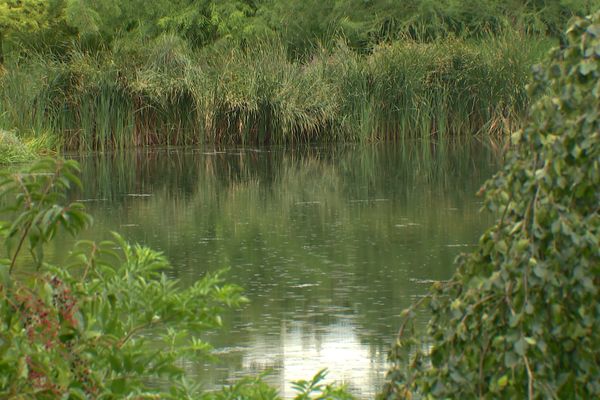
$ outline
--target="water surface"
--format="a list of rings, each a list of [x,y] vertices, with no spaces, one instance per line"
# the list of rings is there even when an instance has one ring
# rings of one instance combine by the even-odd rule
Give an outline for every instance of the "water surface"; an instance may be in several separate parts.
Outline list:
[[[384,382],[386,354],[399,326],[399,312],[424,293],[432,280],[446,279],[453,273],[453,260],[458,253],[469,250],[492,218],[479,212],[481,201],[474,194],[499,165],[494,152],[479,143],[434,144],[421,142],[361,146],[285,148],[167,149],[80,157],[85,191],[74,195],[85,202],[95,221],[94,228],[84,236],[100,239],[109,237],[109,230],[120,231],[126,238],[164,251],[175,267],[172,274],[187,284],[207,272],[229,267],[228,280],[243,286],[251,304],[226,316],[224,330],[207,336],[221,360],[217,364],[189,366],[196,378],[212,389],[242,376],[273,369],[267,380],[278,387],[286,397],[292,396],[290,381],[309,378],[321,368],[329,367],[331,379],[345,381],[360,398],[372,398]],[[53,252],[59,256],[66,252],[67,241],[59,240]]]

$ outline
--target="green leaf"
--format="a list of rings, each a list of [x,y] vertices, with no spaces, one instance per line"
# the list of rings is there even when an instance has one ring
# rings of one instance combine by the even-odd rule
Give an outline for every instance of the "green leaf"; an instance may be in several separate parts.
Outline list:
[[[520,337],[514,344],[514,349],[517,355],[523,356],[526,354],[527,350],[528,347],[527,342],[524,337]]]
[[[127,387],[128,388],[127,380],[124,378],[113,379],[110,385],[110,388],[112,392],[116,395],[124,395],[128,393]]]
[[[502,377],[498,379],[497,384],[501,389],[508,385],[509,379],[508,375],[503,375]]]
[[[504,355],[504,365],[508,368],[512,368],[516,366],[519,362],[519,358],[517,354],[511,351],[507,351]]]

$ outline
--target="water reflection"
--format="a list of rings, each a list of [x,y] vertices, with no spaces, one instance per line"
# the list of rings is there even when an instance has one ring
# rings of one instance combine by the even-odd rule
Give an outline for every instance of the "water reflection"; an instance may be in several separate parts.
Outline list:
[[[478,212],[480,202],[474,195],[483,181],[497,168],[497,158],[489,149],[477,143],[421,143],[334,147],[244,149],[138,151],[81,158],[85,191],[72,196],[83,199],[96,220],[94,230],[86,233],[88,238],[104,239],[112,229],[122,232],[126,238],[164,251],[176,267],[171,273],[185,285],[208,271],[229,267],[228,279],[243,286],[251,302],[244,310],[227,314],[223,332],[207,334],[207,339],[214,344],[221,361],[216,364],[192,366],[195,376],[209,388],[223,385],[242,375],[273,369],[270,379],[287,396],[291,396],[290,380],[310,378],[317,370],[328,366],[331,378],[346,381],[360,397],[372,398],[381,385],[385,368],[385,355],[399,324],[398,313],[415,298],[422,295],[432,280],[448,278],[452,272],[452,261],[459,252],[468,250],[491,220]],[[56,260],[63,257],[69,241],[58,240],[53,250]]]
[[[373,348],[361,342],[356,331],[357,323],[351,315],[344,318],[338,318],[330,324],[323,326],[308,324],[298,321],[282,321],[279,339],[266,341],[260,336],[256,336],[242,358],[242,367],[246,370],[258,371],[271,368],[281,371],[276,383],[284,397],[293,397],[289,382],[309,378],[317,371],[323,368],[329,368],[329,378],[341,382],[346,382],[354,392],[366,394],[364,388],[372,388],[381,387],[384,377],[382,371],[368,367],[374,364],[383,364],[385,360],[385,352],[380,348]]]

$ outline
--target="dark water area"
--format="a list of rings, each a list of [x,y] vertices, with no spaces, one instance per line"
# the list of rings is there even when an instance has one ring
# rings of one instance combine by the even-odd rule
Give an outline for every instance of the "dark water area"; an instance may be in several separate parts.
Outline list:
[[[82,236],[99,240],[110,238],[110,231],[119,231],[126,239],[163,251],[175,266],[170,273],[186,285],[207,272],[228,268],[227,280],[243,287],[250,303],[242,309],[226,313],[223,330],[203,336],[214,345],[219,362],[188,364],[191,375],[210,389],[271,368],[267,381],[279,388],[285,397],[293,396],[290,381],[311,378],[320,368],[329,368],[328,380],[345,381],[359,398],[373,398],[384,382],[387,352],[400,325],[400,311],[425,293],[431,281],[449,278],[454,271],[453,260],[461,252],[469,251],[493,218],[487,213],[480,213],[481,199],[474,196],[481,184],[497,170],[500,156],[489,146],[481,143],[433,143],[418,142],[334,147],[183,149],[143,150],[112,154],[79,156],[85,190],[72,195],[85,202],[96,223]],[[58,261],[67,254],[71,241],[61,237],[48,252]]]

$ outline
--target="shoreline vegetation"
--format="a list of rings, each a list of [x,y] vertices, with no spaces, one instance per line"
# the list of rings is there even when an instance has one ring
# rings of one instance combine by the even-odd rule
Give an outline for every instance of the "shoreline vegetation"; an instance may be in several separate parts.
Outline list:
[[[67,149],[84,151],[139,146],[214,143],[282,143],[400,139],[418,137],[508,133],[523,120],[501,170],[483,186],[484,206],[501,218],[483,234],[475,250],[460,257],[452,279],[432,285],[430,293],[404,312],[381,399],[444,398],[598,398],[600,394],[599,324],[600,228],[600,117],[600,13],[574,21],[564,35],[559,33],[572,16],[588,14],[599,7],[599,0],[408,0],[340,0],[335,2],[283,0],[102,0],[0,0],[0,157],[16,162],[40,151]],[[201,399],[280,398],[260,377],[244,379],[217,392],[206,392],[185,377],[182,360],[206,356],[211,346],[195,335],[222,326],[221,311],[247,302],[237,286],[224,284],[220,274],[209,275],[182,290],[165,272],[171,266],[161,253],[125,242],[119,235],[98,244],[83,240],[73,248],[71,263],[55,267],[44,260],[44,246],[51,243],[59,229],[75,235],[93,222],[81,203],[68,201],[68,191],[81,185],[77,162],[48,158],[19,173],[1,172],[0,187],[8,221],[0,224],[7,258],[0,260],[0,397],[48,399],[127,398]],[[293,382],[296,399],[354,399],[344,386],[324,385],[324,369],[311,379]],[[527,71],[550,43],[560,44],[535,72],[526,94]],[[426,305],[433,314],[425,331],[415,330],[417,308]],[[24,259],[27,249],[37,272],[28,271]]]
[[[404,311],[396,342],[390,354],[391,366],[381,399],[439,398],[444,399],[588,399],[600,397],[600,290],[600,133],[600,91],[600,11],[588,17],[574,20],[566,32],[568,40],[552,52],[543,66],[536,69],[529,91],[534,101],[529,121],[512,136],[513,143],[502,167],[481,189],[485,208],[497,215],[496,223],[483,233],[475,250],[459,257],[451,279],[433,284],[428,293]],[[425,329],[415,329],[416,316],[421,312],[423,306],[432,316]]]
[[[530,68],[548,48],[547,41],[537,42],[525,36],[513,34],[471,43],[452,38],[425,44],[411,41],[379,45],[369,56],[356,54],[342,42],[331,50],[321,48],[307,63],[287,60],[286,47],[279,41],[263,42],[246,49],[207,50],[208,55],[188,49],[184,41],[172,35],[162,36],[147,46],[144,54],[136,58],[123,53],[89,54],[74,49],[67,61],[39,58],[10,65],[2,80],[2,126],[15,128],[20,132],[58,132],[64,147],[81,151],[156,145],[193,145],[207,142],[226,144],[272,144],[326,141],[390,140],[428,136],[444,137],[479,132],[500,135],[520,122],[527,107],[525,87]]]
[[[314,142],[351,142],[482,134],[501,135],[514,131],[525,118],[529,103],[525,88],[531,69],[560,38],[558,33],[571,16],[586,13],[592,6],[590,1],[550,7],[544,4],[492,0],[476,5],[468,1],[447,0],[440,2],[417,0],[403,4],[381,0],[367,3],[348,0],[333,4],[260,1],[229,0],[224,2],[174,0],[143,7],[134,0],[123,3],[108,1],[103,6],[83,0],[42,2],[29,0],[0,7],[0,44],[2,50],[0,80],[0,129],[14,132],[22,141],[40,140],[50,148],[86,151],[159,145],[236,144],[288,144]]]

